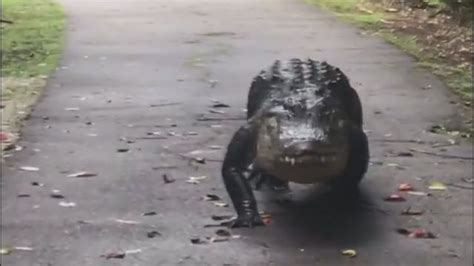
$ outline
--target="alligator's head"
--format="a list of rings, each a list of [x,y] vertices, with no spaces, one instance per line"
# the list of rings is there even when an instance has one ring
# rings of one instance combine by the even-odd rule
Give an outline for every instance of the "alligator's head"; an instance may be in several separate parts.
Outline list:
[[[294,94],[292,94],[280,101],[274,100],[272,105],[262,114],[256,125],[257,131],[256,162],[269,173],[282,179],[304,183],[313,183],[339,175],[345,167],[348,156],[348,128],[350,124],[348,117],[337,97],[333,97],[328,94],[315,97],[315,89],[306,89]]]

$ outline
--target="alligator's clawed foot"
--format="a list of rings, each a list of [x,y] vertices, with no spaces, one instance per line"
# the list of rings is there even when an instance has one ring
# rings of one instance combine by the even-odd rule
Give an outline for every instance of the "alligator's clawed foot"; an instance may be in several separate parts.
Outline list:
[[[240,216],[230,222],[228,225],[231,228],[252,228],[258,226],[264,226],[264,224],[261,218],[258,214],[256,214],[252,215]]]

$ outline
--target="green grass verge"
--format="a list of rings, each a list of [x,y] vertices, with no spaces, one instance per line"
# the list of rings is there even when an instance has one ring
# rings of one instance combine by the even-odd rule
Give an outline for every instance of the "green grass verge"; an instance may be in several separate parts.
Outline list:
[[[61,6],[53,0],[2,0],[2,19],[12,21],[13,24],[2,24],[1,33],[1,79],[2,83],[1,94],[1,130],[10,133],[11,139],[9,143],[1,143],[2,149],[14,143],[18,137],[23,119],[28,116],[32,107],[40,95],[46,83],[46,78],[57,66],[61,56],[63,45],[63,34],[65,22],[65,15]]]
[[[47,75],[56,67],[59,60],[63,44],[63,32],[65,21],[65,16],[61,6],[53,0],[2,0],[2,18],[13,21],[13,24],[3,24],[1,32],[2,36],[2,61],[1,76],[32,77],[40,75]]]

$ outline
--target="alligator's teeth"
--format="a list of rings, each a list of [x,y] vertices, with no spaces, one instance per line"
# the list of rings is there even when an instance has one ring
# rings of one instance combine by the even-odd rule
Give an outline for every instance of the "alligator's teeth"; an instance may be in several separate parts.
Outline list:
[[[291,165],[295,165],[295,158],[291,158]]]

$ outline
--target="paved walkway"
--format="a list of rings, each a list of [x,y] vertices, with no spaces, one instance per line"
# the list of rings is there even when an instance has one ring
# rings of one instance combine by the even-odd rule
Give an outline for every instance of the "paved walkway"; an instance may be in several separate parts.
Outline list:
[[[33,247],[34,251],[16,251],[2,258],[4,265],[98,266],[103,265],[329,265],[420,266],[472,265],[472,190],[450,187],[445,191],[431,191],[432,197],[405,195],[407,202],[396,203],[384,202],[383,198],[395,192],[400,183],[408,182],[424,192],[431,180],[468,186],[462,179],[472,177],[472,161],[446,158],[419,153],[411,157],[391,156],[412,148],[441,153],[471,155],[473,149],[467,144],[433,148],[433,143],[446,143],[449,138],[424,132],[429,126],[456,113],[454,106],[448,103],[451,96],[437,79],[417,67],[411,58],[376,38],[365,35],[328,14],[297,0],[212,0],[202,1],[120,0],[62,0],[70,16],[66,51],[60,68],[50,80],[46,93],[28,121],[20,145],[25,147],[4,163],[2,181],[2,240],[4,245]],[[293,201],[290,206],[277,204],[274,198],[258,193],[261,209],[273,214],[273,225],[252,230],[231,230],[242,238],[225,242],[191,245],[190,238],[212,236],[218,228],[204,228],[213,215],[233,214],[233,209],[216,206],[200,199],[208,193],[216,194],[230,202],[221,181],[220,162],[225,151],[211,146],[226,146],[236,128],[243,123],[246,94],[253,76],[276,59],[285,59],[297,56],[325,60],[342,68],[361,95],[370,142],[373,164],[362,184],[363,198],[347,211],[335,209],[323,198],[310,198],[311,187],[294,186]],[[395,229],[423,227],[438,235],[437,239],[410,239],[397,233]],[[196,151],[193,155],[209,158],[206,164],[192,165],[178,154]],[[212,98],[230,105],[225,114],[209,113]],[[122,259],[106,259],[100,256],[109,252],[137,249]],[[410,206],[426,211],[422,216],[401,216],[400,212]],[[75,178],[66,176],[79,171],[98,173],[97,177]],[[350,259],[339,254],[342,249],[356,249],[358,257]],[[204,176],[208,178],[195,185],[186,182],[188,176]],[[40,167],[38,172],[17,170],[23,166]],[[164,184],[162,174],[174,177],[175,183]],[[53,189],[58,189],[65,199],[51,198]],[[60,201],[77,203],[75,207],[60,207]],[[224,118],[222,121],[200,121],[202,117]],[[387,140],[423,140],[421,144]],[[146,234],[153,231],[161,233],[151,239]],[[142,216],[146,212],[156,212],[156,216]],[[29,198],[18,198],[18,194],[30,194]],[[429,91],[421,89],[427,85],[433,86]],[[39,182],[44,186],[33,186],[31,182]],[[140,222],[131,225],[122,220]],[[130,149],[123,154],[117,149]]]

